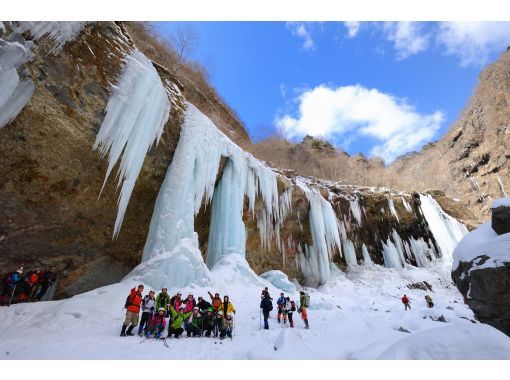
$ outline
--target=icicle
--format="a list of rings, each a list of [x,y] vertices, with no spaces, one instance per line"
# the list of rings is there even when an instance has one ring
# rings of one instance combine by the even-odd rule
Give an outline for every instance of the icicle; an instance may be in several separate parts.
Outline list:
[[[118,206],[118,212],[113,233],[114,238],[118,235],[130,197],[143,164],[146,155],[154,142],[158,143],[170,113],[170,104],[166,91],[156,70],[149,59],[136,49],[126,57],[126,63],[106,107],[106,115],[97,136],[93,149],[98,149],[102,158],[108,153],[108,166],[101,192],[105,185],[108,177],[122,154],[122,157],[118,171],[118,186],[122,185]]]
[[[403,197],[405,196],[401,196],[401,200],[404,207],[409,213],[412,213],[413,212],[412,208],[405,198]]]
[[[390,198],[388,198],[388,206],[390,210],[392,215],[397,219],[397,222],[399,222],[399,218],[395,209],[394,203],[392,199]]]
[[[34,91],[35,86],[31,79],[20,81],[17,68],[31,58],[31,54],[30,48],[19,42],[11,42],[0,39],[0,129],[16,118],[17,116],[30,100]]]
[[[388,238],[387,242],[382,241],[384,264],[385,267],[392,268],[401,268],[404,266],[400,260],[400,256],[397,248],[393,242]]]
[[[358,264],[357,262],[354,244],[351,240],[347,239],[342,241],[343,252],[344,256],[347,266],[355,266]]]
[[[54,45],[50,53],[56,53],[63,48],[66,43],[76,38],[87,23],[87,22],[45,22],[20,22],[18,27],[16,28],[16,32],[21,33],[29,31],[35,40],[41,39],[42,37],[47,36],[53,41]]]
[[[362,252],[364,264],[366,266],[371,266],[373,265],[373,261],[372,261],[367,248],[365,244],[363,242],[362,247]]]
[[[456,219],[446,214],[435,200],[429,195],[420,194],[421,207],[420,207],[425,218],[440,250],[442,258],[444,262],[451,265],[452,261],[452,253],[458,243],[468,232],[466,227]]]
[[[350,205],[350,209],[353,216],[356,220],[358,225],[361,226],[362,223],[361,218],[361,211],[360,206],[358,200],[350,201],[352,200],[349,201]]]

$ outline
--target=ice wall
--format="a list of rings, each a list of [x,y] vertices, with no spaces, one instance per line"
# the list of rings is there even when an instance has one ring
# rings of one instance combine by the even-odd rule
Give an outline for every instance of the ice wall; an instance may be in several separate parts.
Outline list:
[[[118,210],[113,233],[114,238],[118,235],[130,197],[143,164],[146,154],[150,149],[154,142],[158,143],[170,113],[170,104],[166,91],[156,70],[149,59],[141,52],[135,50],[125,57],[126,63],[106,107],[106,115],[97,136],[93,149],[98,149],[101,157],[108,155],[108,166],[101,193],[113,169],[122,154],[122,156],[117,175],[118,179],[117,187],[121,187],[118,205]]]
[[[201,275],[208,272],[203,260],[194,260],[195,253],[199,251],[198,237],[194,229],[194,219],[204,201],[206,205],[212,202],[209,249],[207,255],[207,262],[210,268],[224,255],[236,253],[244,257],[245,243],[245,230],[242,215],[245,196],[247,197],[250,210],[253,215],[256,195],[261,196],[268,218],[272,219],[279,211],[277,186],[275,173],[236,145],[215,127],[213,123],[194,106],[188,102],[178,144],[157,198],[141,263],[151,262],[171,251],[177,262],[164,268],[164,273],[155,271],[152,276],[167,279],[167,284],[172,285],[174,274],[180,271],[180,262],[194,262],[194,275],[188,278],[189,283],[198,281]],[[215,186],[222,156],[228,158],[220,180]],[[177,250],[183,240],[190,242],[187,249]],[[190,244],[194,249],[189,249]]]
[[[420,194],[421,205],[420,207],[425,218],[440,250],[442,258],[446,264],[451,265],[452,263],[452,255],[455,248],[458,243],[468,232],[466,227],[456,219],[445,213],[431,195],[427,194]]]

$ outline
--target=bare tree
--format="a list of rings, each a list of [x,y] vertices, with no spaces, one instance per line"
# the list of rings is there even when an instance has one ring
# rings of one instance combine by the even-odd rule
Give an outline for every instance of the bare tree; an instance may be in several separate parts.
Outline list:
[[[177,58],[172,71],[175,72],[177,71],[196,47],[197,43],[198,45],[199,38],[198,34],[194,28],[189,25],[178,27],[174,33],[171,37],[172,43],[177,53]]]

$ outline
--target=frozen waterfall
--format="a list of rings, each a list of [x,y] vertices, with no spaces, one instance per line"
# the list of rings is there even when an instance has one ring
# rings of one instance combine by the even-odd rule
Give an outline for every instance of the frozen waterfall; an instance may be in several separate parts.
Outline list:
[[[444,262],[451,265],[452,261],[452,255],[455,248],[458,243],[468,232],[466,227],[456,219],[445,213],[433,197],[428,194],[420,194],[421,205],[420,207],[432,233],[441,252]]]
[[[118,80],[118,85],[113,87],[113,93],[106,107],[106,115],[97,136],[93,149],[98,149],[102,158],[108,153],[108,166],[101,192],[104,188],[107,180],[121,155],[122,157],[118,171],[118,187],[122,185],[118,205],[118,212],[113,233],[114,238],[118,236],[130,197],[143,164],[146,155],[154,142],[158,143],[170,113],[170,104],[166,91],[156,70],[148,58],[137,50],[135,50],[126,57],[126,64],[122,71]]]
[[[50,52],[56,53],[63,48],[66,43],[76,38],[87,23],[88,22],[75,22],[71,21],[67,22],[59,21],[50,22],[44,21],[37,22],[29,21],[19,22],[19,24],[15,31],[21,33],[29,31],[35,40],[41,39],[43,37],[47,36],[52,40],[54,45]]]

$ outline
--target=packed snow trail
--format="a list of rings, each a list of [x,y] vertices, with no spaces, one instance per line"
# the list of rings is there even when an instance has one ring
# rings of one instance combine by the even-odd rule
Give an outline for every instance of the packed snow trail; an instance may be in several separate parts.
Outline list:
[[[440,264],[430,269],[416,268],[401,271],[376,265],[369,267],[357,267],[346,274],[332,269],[332,279],[318,289],[307,289],[312,297],[309,311],[310,329],[306,331],[298,313],[294,313],[295,329],[277,325],[275,300],[281,291],[254,274],[238,254],[223,257],[211,274],[213,284],[209,287],[169,288],[169,293],[174,295],[178,289],[185,295],[189,292],[207,297],[207,290],[229,295],[236,308],[234,338],[221,341],[213,338],[195,338],[167,339],[168,348],[155,339],[139,345],[140,337],[118,337],[126,310],[122,308],[129,290],[138,283],[128,280],[73,297],[66,300],[14,305],[0,308],[0,357],[4,359],[373,359],[377,358],[456,359],[477,359],[481,358],[510,359],[510,338],[490,326],[471,322],[473,314],[462,302],[462,297],[448,279],[449,273]],[[270,330],[260,330],[259,319],[260,292],[264,286],[268,286],[275,306],[269,321]],[[407,289],[406,284],[427,280],[432,285],[434,292]],[[410,297],[412,309],[404,313],[400,298],[405,293]],[[425,307],[424,294],[430,294],[436,306],[432,309]],[[298,302],[298,292],[293,292],[290,297]],[[443,315],[447,323],[433,321]],[[146,286],[144,294],[151,289]],[[410,333],[399,331],[400,327]]]

